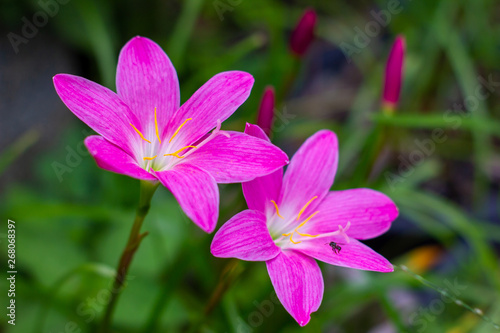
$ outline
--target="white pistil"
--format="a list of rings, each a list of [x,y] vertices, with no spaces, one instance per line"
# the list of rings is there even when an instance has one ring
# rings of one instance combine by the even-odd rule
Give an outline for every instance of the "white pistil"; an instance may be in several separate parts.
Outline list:
[[[325,238],[335,236],[342,235],[347,243],[350,243],[350,240],[346,232],[350,227],[351,223],[352,222],[348,221],[345,227],[338,225],[338,230],[333,232],[320,234],[313,238],[316,239]],[[286,236],[286,237],[282,235],[274,241],[275,244],[279,246],[279,243],[285,239],[286,238],[287,239],[290,237]],[[297,234],[296,236],[295,234],[296,242],[297,240],[301,241],[308,240],[308,238],[306,237],[301,236]],[[289,245],[290,241],[287,241],[286,245]]]
[[[350,241],[348,236],[346,233],[346,232],[350,227],[351,224],[350,221],[348,221],[345,228],[340,225],[338,225],[338,230],[333,232],[321,234],[316,238],[322,238],[334,236],[342,235],[347,243],[351,242]]]

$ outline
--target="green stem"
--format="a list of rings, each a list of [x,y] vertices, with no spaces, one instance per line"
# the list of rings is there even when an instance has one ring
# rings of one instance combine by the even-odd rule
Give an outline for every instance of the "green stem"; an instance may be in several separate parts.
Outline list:
[[[225,266],[221,274],[219,281],[210,298],[204,310],[203,314],[192,326],[189,332],[192,333],[199,331],[203,323],[209,316],[215,308],[220,302],[225,293],[243,270],[237,259],[233,259]]]
[[[175,291],[184,276],[183,274],[188,266],[189,262],[187,254],[184,250],[188,251],[185,246],[181,251],[176,260],[165,268],[162,279],[162,288],[158,295],[152,311],[151,312],[144,332],[156,332],[163,312],[171,298],[172,293]]]
[[[145,217],[149,210],[152,197],[159,183],[153,184],[148,181],[140,180],[140,197],[135,219],[132,227],[128,241],[122,253],[117,270],[111,294],[110,300],[106,308],[106,311],[102,323],[100,332],[104,333],[108,332],[113,314],[115,308],[119,297],[124,287],[124,283],[133,257],[139,246],[143,238],[147,236],[148,232],[140,233],[141,228]]]

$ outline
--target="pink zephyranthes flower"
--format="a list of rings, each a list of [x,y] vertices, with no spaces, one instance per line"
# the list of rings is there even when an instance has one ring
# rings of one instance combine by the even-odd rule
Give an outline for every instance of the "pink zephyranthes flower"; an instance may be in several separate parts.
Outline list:
[[[389,110],[393,110],[396,108],[399,101],[402,82],[403,70],[405,51],[405,40],[403,36],[397,36],[397,37],[391,49],[387,62],[385,70],[385,75],[383,95],[383,99],[382,101],[383,107]]]
[[[322,300],[324,286],[321,271],[315,259],[334,265],[383,272],[393,272],[393,266],[383,257],[359,241],[379,236],[387,231],[398,214],[396,205],[384,194],[368,189],[357,189],[329,192],[337,168],[338,150],[336,134],[323,129],[307,139],[292,158],[284,176],[282,168],[271,174],[243,184],[243,190],[249,209],[237,214],[221,227],[214,237],[211,247],[212,254],[218,257],[233,257],[250,261],[265,261],[271,281],[279,299],[285,308],[302,327],[310,321],[310,314],[318,309]],[[245,132],[266,139],[265,135],[260,128],[249,124]]]
[[[135,37],[124,46],[119,57],[116,80],[117,93],[84,78],[66,74],[59,74],[54,77],[55,88],[62,100],[73,113],[99,134],[85,138],[85,143],[100,168],[140,179],[154,182],[158,180],[171,191],[188,217],[207,233],[214,230],[218,217],[219,195],[217,184],[248,181],[270,173],[288,162],[287,156],[278,148],[265,141],[243,133],[220,130],[220,126],[249,96],[254,80],[249,73],[234,71],[217,74],[206,83],[181,106],[178,80],[176,72],[168,57],[158,45],[147,38]]]

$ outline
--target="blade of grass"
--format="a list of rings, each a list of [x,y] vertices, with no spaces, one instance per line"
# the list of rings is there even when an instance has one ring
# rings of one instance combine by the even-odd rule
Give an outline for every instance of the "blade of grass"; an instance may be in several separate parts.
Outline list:
[[[97,61],[98,66],[104,85],[114,90],[115,82],[115,74],[117,61],[116,52],[114,48],[114,40],[110,31],[112,24],[106,24],[106,19],[109,19],[109,16],[105,16],[95,1],[95,0],[89,1],[76,1],[75,4],[81,17],[87,37]]]
[[[479,84],[477,81],[473,63],[467,52],[465,41],[459,37],[459,28],[452,25],[452,20],[456,15],[448,15],[448,19],[436,22],[437,28],[436,30],[438,39],[443,48],[455,74],[459,85],[465,97],[464,102],[469,98],[475,98],[476,103],[476,107],[474,108],[465,104],[464,108],[468,110],[473,119],[485,119],[487,116],[487,109],[483,99],[477,96],[476,88]],[[491,155],[491,149],[487,134],[483,131],[479,129],[472,130],[475,154],[474,155],[474,163],[476,168],[474,176],[475,180],[474,185],[474,191],[476,203],[481,199],[479,194],[484,193],[487,181],[486,176],[481,171],[484,164]],[[446,8],[455,7],[459,8],[459,2],[447,0],[443,2]]]
[[[40,135],[38,131],[34,129],[31,129],[26,132],[13,143],[13,144],[0,154],[0,175],[4,172],[7,167],[11,164],[30,147],[37,141]]]
[[[500,136],[500,122],[490,119],[479,118],[471,119],[458,116],[458,114],[454,120],[460,120],[460,122],[451,121],[449,118],[444,117],[444,112],[437,111],[429,114],[418,114],[414,113],[406,114],[395,114],[390,116],[379,113],[373,114],[371,118],[376,123],[382,124],[390,126],[410,128],[421,129],[434,129],[436,128],[473,131],[482,131],[489,134]]]
[[[392,196],[396,204],[400,204],[414,207],[414,209],[431,212],[442,219],[445,223],[462,236],[470,245],[477,259],[483,270],[485,276],[498,293],[500,293],[500,283],[497,257],[491,246],[487,241],[483,230],[476,225],[473,225],[468,217],[462,213],[461,209],[454,204],[444,199],[432,194],[404,188],[399,188],[396,195]]]
[[[190,38],[204,2],[203,0],[187,0],[183,2],[183,8],[170,39],[167,48],[170,59],[175,65],[178,72],[181,72],[184,64],[183,59],[189,38]]]

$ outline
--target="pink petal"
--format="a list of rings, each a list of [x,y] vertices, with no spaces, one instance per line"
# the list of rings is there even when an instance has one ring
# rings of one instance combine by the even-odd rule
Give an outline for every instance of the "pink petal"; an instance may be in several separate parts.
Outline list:
[[[270,235],[266,225],[266,218],[262,213],[251,210],[245,210],[234,216],[219,229],[213,239],[211,246],[211,252],[214,256],[224,258],[234,257],[242,260],[253,261],[265,261],[274,258],[281,252],[280,247],[276,246]]]
[[[396,219],[398,215],[398,210],[393,201],[384,194],[370,189],[362,189],[364,188],[341,191],[334,191],[329,193],[317,208],[319,212],[304,228],[309,234],[313,234],[333,232],[338,230],[338,225],[346,226],[347,222],[350,222],[350,227],[347,233],[349,236],[357,239],[367,239],[376,237],[384,233],[390,228],[392,221]]]
[[[309,322],[311,313],[317,311],[321,303],[324,290],[324,285],[321,271],[315,260],[296,251],[290,250],[281,253],[273,259],[266,262],[269,275],[277,295],[280,301],[285,308],[298,323],[300,326],[304,326]]]
[[[385,78],[383,96],[383,103],[386,107],[393,108],[397,106],[399,100],[402,81],[404,59],[405,47],[405,40],[403,36],[398,36],[395,41],[391,49],[386,66],[385,73]]]
[[[388,260],[367,246],[355,239],[351,238],[348,244],[342,235],[335,235],[337,236],[310,238],[306,240],[302,239],[302,243],[290,245],[295,249],[306,255],[333,265],[365,270],[384,272],[392,272],[394,269]],[[328,243],[335,242],[342,248],[336,254]]]
[[[245,129],[244,133],[257,138],[262,139],[268,142],[271,142],[270,138],[260,126],[248,123],[246,123]]]
[[[171,170],[159,172],[155,172],[155,174],[163,185],[171,191],[188,217],[204,231],[210,233],[214,230],[218,219],[219,195],[217,185],[213,177],[206,172],[195,166],[184,164],[178,164]]]
[[[94,158],[98,166],[103,169],[113,172],[126,175],[134,178],[153,181],[157,180],[156,177],[138,166],[135,160],[123,150],[107,141],[107,140],[100,136],[94,135],[86,138],[84,142],[90,153]]]
[[[118,63],[116,81],[118,95],[126,102],[140,121],[143,128],[147,128],[154,131],[154,109],[157,108],[157,118],[160,134],[167,125],[169,120],[180,105],[180,96],[178,78],[174,67],[168,57],[159,45],[147,38],[141,37],[134,37],[121,50]],[[147,137],[155,137],[155,132],[148,133]]]
[[[328,192],[333,183],[338,163],[338,142],[335,133],[327,130],[321,130],[306,140],[292,158],[284,176],[279,211],[283,211],[282,215],[288,217],[297,215],[302,208],[313,198],[317,196],[303,213],[304,216],[310,215]]]
[[[277,147],[266,141],[243,133],[230,131],[224,131],[225,133],[216,136],[206,144],[197,149],[190,155],[183,159],[182,163],[186,163],[197,166],[211,174],[218,183],[232,183],[248,181],[261,176],[266,175],[274,171],[288,163],[288,158],[286,154]],[[228,133],[229,137],[223,135]]]
[[[138,124],[138,120],[125,103],[112,91],[98,84],[81,77],[67,74],[58,74],[53,79],[56,91],[65,104],[76,116],[108,141],[116,145],[128,153],[132,155],[133,151],[133,143],[137,135],[132,127],[129,123]],[[142,130],[141,126],[135,125],[140,130]]]
[[[282,167],[268,175],[261,177],[259,177],[251,181],[242,183],[243,193],[248,206],[250,209],[257,210],[263,213],[267,216],[274,214],[275,210],[271,200],[278,202],[279,196],[281,190],[283,174],[283,167]],[[258,125],[246,124],[245,133],[265,140],[270,141],[269,139],[262,129]]]
[[[204,135],[212,129],[216,127],[218,119],[222,122],[232,115],[235,111],[249,96],[254,80],[250,74],[244,72],[234,71],[218,73],[193,94],[181,107],[174,115],[170,122],[166,137],[171,138],[175,132],[187,119],[191,118],[193,120],[188,121],[177,134],[172,142],[176,146],[181,147],[195,143]]]

